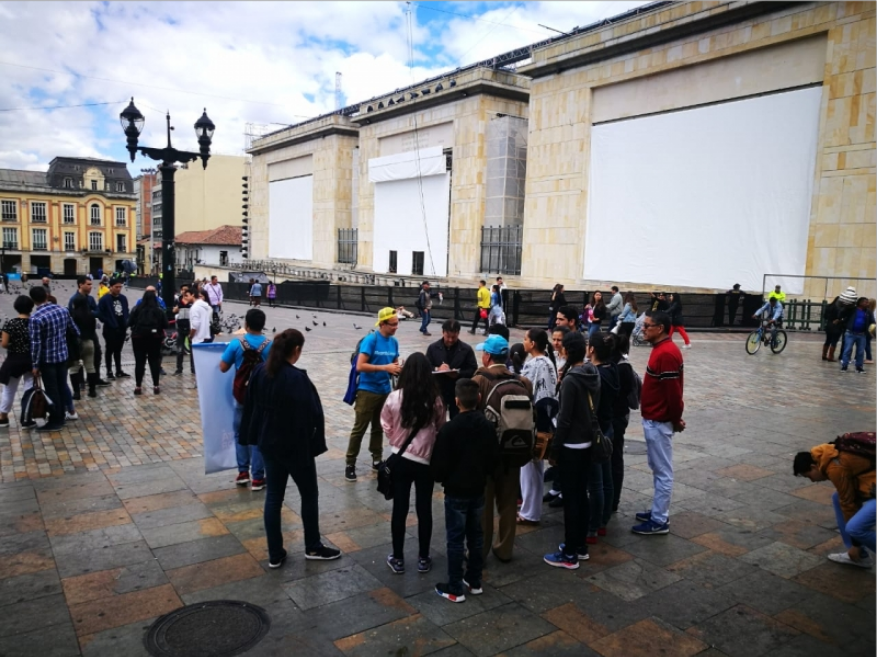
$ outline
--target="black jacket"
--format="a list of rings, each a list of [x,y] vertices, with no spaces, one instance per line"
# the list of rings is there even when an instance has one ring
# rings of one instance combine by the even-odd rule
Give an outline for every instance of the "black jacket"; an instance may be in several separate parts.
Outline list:
[[[624,418],[629,414],[630,410],[628,403],[628,396],[636,385],[636,380],[632,364],[628,360],[623,360],[616,364],[619,381],[619,389],[613,405],[613,419],[620,419]]]
[[[271,458],[312,459],[327,451],[324,415],[318,392],[307,375],[306,371],[285,363],[275,378],[269,378],[265,364],[260,364],[253,373],[249,383],[239,433],[239,443],[243,445],[257,445],[262,452]]]
[[[665,311],[670,315],[671,319],[672,326],[683,326],[682,305],[677,302],[673,302]]]
[[[592,395],[594,407],[598,409],[600,402],[600,376],[593,364],[587,363],[568,370],[563,377],[560,390],[560,406],[557,418],[557,426],[552,444],[552,458],[557,458],[565,444],[579,444],[592,441],[591,416],[588,394]]]
[[[144,337],[163,337],[165,331],[169,325],[166,313],[160,307],[145,308],[143,304],[138,304],[130,314],[127,327],[131,329],[132,336],[137,338]]]
[[[443,484],[446,497],[471,498],[483,495],[487,478],[494,470],[497,458],[498,446],[496,430],[492,423],[486,419],[482,411],[471,411],[461,413],[442,427],[438,434],[433,450],[430,465],[434,479]]]
[[[454,390],[456,382],[460,378],[472,378],[478,366],[473,348],[469,345],[459,340],[449,350],[445,345],[443,339],[439,340],[429,345],[425,355],[434,369],[445,363],[452,369],[460,369],[458,377],[454,378],[449,375],[435,375],[441,392],[442,398],[446,406],[454,405]]]
[[[614,406],[620,391],[620,382],[618,369],[615,363],[610,363],[598,365],[597,370],[600,376],[600,393],[599,406],[596,406],[598,413],[598,418],[601,429],[605,434],[611,426],[614,413]]]

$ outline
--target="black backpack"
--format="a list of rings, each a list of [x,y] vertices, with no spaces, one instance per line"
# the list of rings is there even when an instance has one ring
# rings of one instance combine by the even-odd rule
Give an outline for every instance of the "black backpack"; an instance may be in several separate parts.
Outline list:
[[[236,371],[233,383],[233,396],[238,403],[243,405],[246,400],[246,396],[247,388],[253,372],[258,365],[262,363],[262,354],[266,347],[272,342],[266,339],[262,342],[258,348],[253,348],[244,337],[239,339],[243,350],[242,362],[240,367]]]
[[[135,322],[132,328],[132,334],[137,337],[142,337],[157,334],[162,330],[162,319],[165,313],[159,308],[151,308],[147,309],[139,307],[135,309]]]

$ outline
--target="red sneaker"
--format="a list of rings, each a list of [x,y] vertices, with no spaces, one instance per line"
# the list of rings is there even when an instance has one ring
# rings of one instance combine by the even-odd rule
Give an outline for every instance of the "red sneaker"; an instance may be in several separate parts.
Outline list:
[[[235,478],[235,484],[239,486],[246,486],[250,481],[250,476],[248,472],[242,472]]]
[[[586,539],[586,544],[591,545],[597,544],[598,540],[597,536],[587,536]]]
[[[598,536],[602,537],[607,535],[607,531],[605,527],[602,527],[598,529],[597,534]]]
[[[253,479],[251,483],[251,491],[259,491],[265,488],[265,479]]]

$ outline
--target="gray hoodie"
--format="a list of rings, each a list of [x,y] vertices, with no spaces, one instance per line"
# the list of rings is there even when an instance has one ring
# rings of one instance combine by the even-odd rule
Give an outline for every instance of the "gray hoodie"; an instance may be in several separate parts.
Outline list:
[[[623,299],[621,294],[618,292],[613,295],[613,296],[610,302],[607,306],[607,310],[609,313],[610,317],[617,317],[621,314],[623,307]]]
[[[600,399],[600,376],[596,368],[590,363],[571,368],[563,377],[560,392],[560,407],[557,419],[557,425],[552,445],[552,457],[556,459],[563,445],[574,445],[592,442],[591,415],[588,393],[592,396],[595,409],[599,407]]]

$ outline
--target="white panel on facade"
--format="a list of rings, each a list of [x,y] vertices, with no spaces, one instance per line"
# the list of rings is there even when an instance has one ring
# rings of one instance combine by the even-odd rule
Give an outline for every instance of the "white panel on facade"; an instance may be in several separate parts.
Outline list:
[[[745,290],[760,290],[764,273],[805,274],[809,221],[822,87],[817,87],[592,127],[589,206],[583,272],[587,280],[725,289],[738,282]],[[792,279],[774,279],[786,292],[800,293],[802,284]]]
[[[444,174],[446,170],[446,163],[441,146],[413,151],[409,151],[385,157],[373,158],[369,160],[369,181],[377,183]]]
[[[447,276],[447,251],[449,224],[449,187],[450,175],[444,171],[442,175],[376,183],[373,243],[373,268],[376,273],[389,273],[390,251],[397,252],[397,274],[402,275],[412,275],[413,252],[424,252],[423,277]]]
[[[275,162],[268,165],[268,178],[270,182],[304,176],[313,174],[313,155],[308,155],[300,157]]]
[[[312,260],[313,256],[313,175],[269,183],[269,215],[268,258]]]
[[[430,126],[420,127],[417,131],[413,130],[380,138],[379,142],[380,156],[386,156],[415,150],[419,148],[424,149],[432,147],[445,148],[452,148],[454,143],[454,125],[453,120],[445,123]]]

